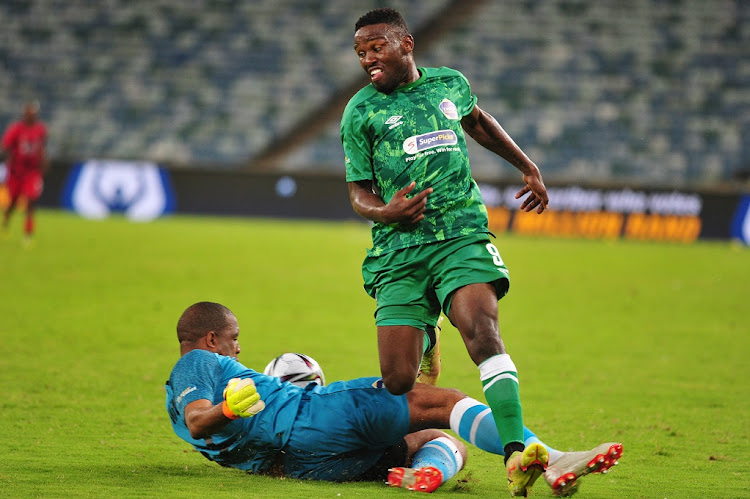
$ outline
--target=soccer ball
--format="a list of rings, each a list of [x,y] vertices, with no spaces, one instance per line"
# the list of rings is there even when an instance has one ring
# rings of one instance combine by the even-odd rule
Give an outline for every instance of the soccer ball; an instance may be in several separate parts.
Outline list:
[[[280,378],[282,382],[289,382],[297,386],[304,388],[310,383],[314,383],[324,387],[325,383],[325,378],[321,367],[313,358],[307,355],[299,353],[284,353],[271,360],[264,370],[264,374]]]

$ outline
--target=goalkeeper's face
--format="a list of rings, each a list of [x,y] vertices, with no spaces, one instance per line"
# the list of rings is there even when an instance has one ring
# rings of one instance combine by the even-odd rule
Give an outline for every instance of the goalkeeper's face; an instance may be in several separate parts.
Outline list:
[[[240,347],[238,339],[239,333],[239,328],[238,323],[234,315],[232,315],[227,317],[227,325],[221,330],[216,332],[215,343],[213,351],[218,354],[235,358],[240,352]]]

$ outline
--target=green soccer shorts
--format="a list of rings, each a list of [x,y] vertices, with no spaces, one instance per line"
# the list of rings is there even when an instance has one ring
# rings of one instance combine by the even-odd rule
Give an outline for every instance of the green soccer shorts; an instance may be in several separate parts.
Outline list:
[[[423,330],[428,326],[435,326],[441,310],[448,316],[453,293],[463,286],[476,283],[493,283],[499,300],[506,294],[509,288],[509,273],[496,246],[491,243],[489,234],[481,233],[415,247],[406,248],[375,257],[367,256],[364,261],[362,269],[365,291],[377,301],[375,316],[377,326],[408,325]]]

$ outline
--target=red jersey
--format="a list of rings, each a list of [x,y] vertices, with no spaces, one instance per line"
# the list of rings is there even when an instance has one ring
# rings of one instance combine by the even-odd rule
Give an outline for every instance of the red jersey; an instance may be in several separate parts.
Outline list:
[[[42,122],[38,121],[30,125],[23,121],[16,121],[9,126],[2,138],[2,146],[8,153],[7,163],[9,175],[17,175],[33,170],[40,170],[42,162],[47,134],[46,127]]]

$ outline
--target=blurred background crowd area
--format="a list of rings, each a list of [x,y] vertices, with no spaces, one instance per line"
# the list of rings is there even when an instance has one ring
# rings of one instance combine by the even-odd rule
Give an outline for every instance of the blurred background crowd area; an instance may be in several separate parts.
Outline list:
[[[502,1],[392,0],[4,0],[0,8],[0,127],[18,118],[23,101],[37,98],[50,133],[50,157],[69,160],[96,158],[152,160],[175,167],[343,173],[343,153],[339,139],[339,122],[344,103],[367,81],[352,48],[354,25],[359,16],[374,7],[393,6],[403,13],[415,35],[418,66],[450,66],[466,74],[482,108],[492,113],[522,148],[538,163],[548,180],[644,183],[673,186],[731,184],[744,179],[750,170],[750,2],[742,0],[508,0]],[[478,179],[516,178],[517,172],[477,146],[471,145],[472,167]]]

